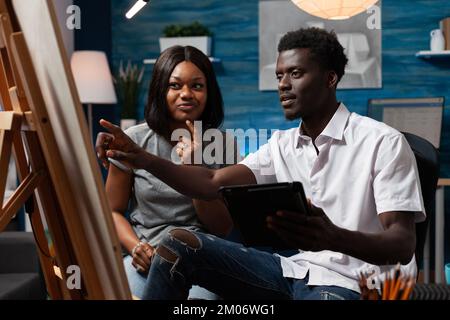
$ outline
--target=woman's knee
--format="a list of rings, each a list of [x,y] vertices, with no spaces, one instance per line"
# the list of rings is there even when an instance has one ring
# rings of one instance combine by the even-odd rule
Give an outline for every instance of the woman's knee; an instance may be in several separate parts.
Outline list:
[[[147,277],[137,272],[136,268],[131,264],[132,260],[131,256],[126,256],[123,260],[125,271],[129,285],[131,291],[133,295],[139,298],[141,298],[143,294],[147,279]]]

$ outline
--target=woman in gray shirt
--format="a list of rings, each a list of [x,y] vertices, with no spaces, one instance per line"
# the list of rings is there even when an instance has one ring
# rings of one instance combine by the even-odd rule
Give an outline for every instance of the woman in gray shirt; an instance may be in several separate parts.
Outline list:
[[[182,228],[207,232],[220,236],[226,236],[232,228],[232,221],[224,204],[219,200],[207,202],[189,198],[179,193],[145,170],[129,170],[118,162],[111,160],[112,164],[109,169],[106,185],[106,192],[113,212],[114,222],[122,245],[128,254],[124,259],[125,267],[131,290],[135,296],[140,297],[144,286],[154,250],[165,233],[174,228]],[[177,148],[183,148],[184,143],[180,144],[176,136],[173,140],[173,135],[183,129],[192,131],[192,122],[201,121],[202,131],[219,127],[223,120],[223,103],[221,93],[210,61],[201,51],[193,47],[174,46],[164,51],[156,61],[150,85],[148,101],[145,111],[145,123],[130,128],[125,132],[133,141],[151,153],[181,164],[181,160],[177,155]],[[223,161],[208,165],[216,168],[229,164],[236,164],[237,158],[234,140],[223,135],[221,143],[225,142]],[[205,298],[197,286],[196,292],[192,292],[191,298]],[[97,138],[105,140],[106,133],[101,133]],[[99,156],[106,151],[102,148],[97,148]],[[130,212],[129,220],[124,217],[126,212]],[[110,140],[110,148],[114,147],[114,141]]]

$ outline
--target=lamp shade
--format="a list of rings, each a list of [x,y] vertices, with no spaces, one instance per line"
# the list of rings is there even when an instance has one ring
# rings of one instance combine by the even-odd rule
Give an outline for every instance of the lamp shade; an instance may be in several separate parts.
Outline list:
[[[364,11],[368,8],[375,4],[379,0],[292,0],[293,3],[301,9],[312,15],[326,19],[335,20],[340,20],[347,19]]]
[[[82,103],[97,104],[114,104],[118,102],[114,88],[113,81],[105,52],[97,51],[76,51],[72,54],[71,63],[71,67],[80,99]]]

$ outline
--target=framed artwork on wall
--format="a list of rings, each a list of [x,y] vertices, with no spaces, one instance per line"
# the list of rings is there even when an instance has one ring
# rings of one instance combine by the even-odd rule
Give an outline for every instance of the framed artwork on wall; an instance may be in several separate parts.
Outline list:
[[[316,27],[334,31],[343,47],[349,61],[345,70],[345,74],[339,83],[338,89],[382,88],[381,53],[381,0],[376,3],[376,9],[365,11],[345,20],[329,20],[314,16],[300,9],[290,0],[259,1],[259,87],[260,91],[269,90],[277,90],[277,83],[275,72],[278,42],[286,32],[309,27]]]

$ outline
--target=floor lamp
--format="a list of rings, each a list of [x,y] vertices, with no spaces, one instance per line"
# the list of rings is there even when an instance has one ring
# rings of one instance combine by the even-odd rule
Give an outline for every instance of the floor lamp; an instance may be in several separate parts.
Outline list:
[[[81,103],[88,105],[88,121],[90,133],[92,138],[93,131],[92,104],[117,104],[117,99],[116,94],[114,89],[113,80],[105,53],[100,51],[75,51],[72,56],[71,61],[71,66]]]

